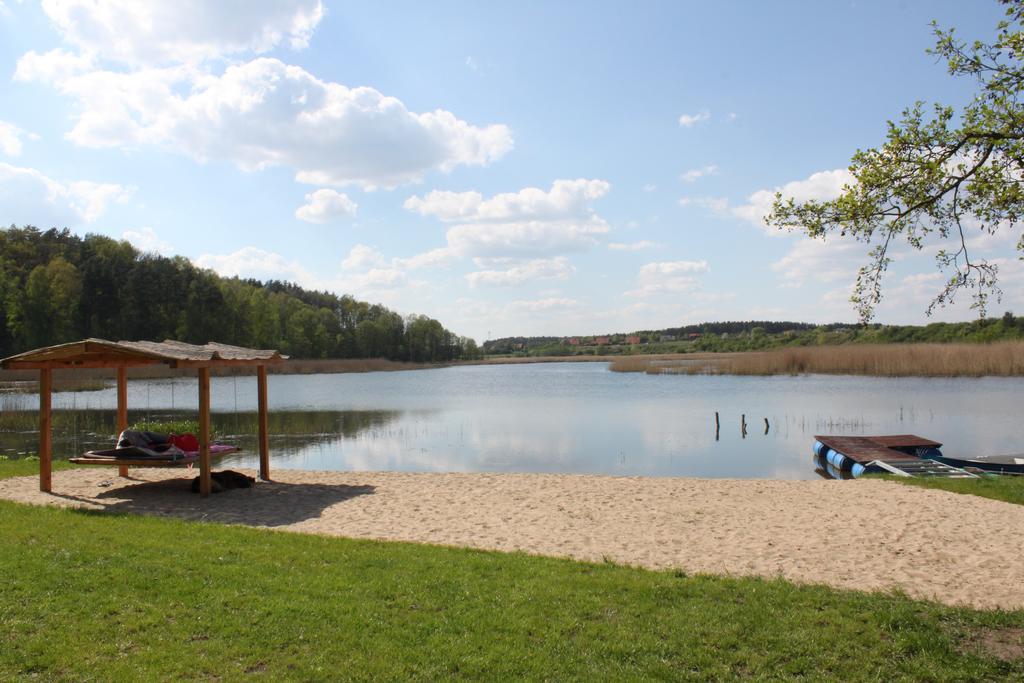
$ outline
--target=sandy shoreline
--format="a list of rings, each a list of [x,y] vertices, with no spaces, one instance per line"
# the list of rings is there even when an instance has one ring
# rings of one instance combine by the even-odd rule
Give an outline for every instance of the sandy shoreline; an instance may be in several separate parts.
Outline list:
[[[1024,609],[1024,507],[977,497],[914,488],[883,481],[771,481],[528,474],[470,474],[274,471],[275,481],[202,499],[188,491],[189,482],[182,470],[134,469],[130,479],[120,479],[105,467],[54,472],[53,494],[40,493],[36,476],[0,480],[0,498],[30,504],[82,507],[358,538],[398,540],[614,562],[657,569],[678,568],[690,573],[767,576],[858,590],[899,589],[914,597],[984,608]]]

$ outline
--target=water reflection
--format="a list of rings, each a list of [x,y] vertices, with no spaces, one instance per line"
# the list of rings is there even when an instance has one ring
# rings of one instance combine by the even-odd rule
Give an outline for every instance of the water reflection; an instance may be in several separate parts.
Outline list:
[[[400,411],[365,410],[355,411],[274,411],[268,417],[271,447],[276,455],[294,453],[307,449],[335,445],[345,439],[353,439],[362,432],[380,430],[403,415]],[[88,450],[112,448],[115,440],[116,412],[111,410],[58,410],[53,413],[53,444],[55,457],[68,457]],[[256,412],[238,413],[212,413],[211,428],[216,439],[240,446],[247,454],[235,460],[246,463],[258,450],[258,417]],[[37,412],[19,411],[0,414],[0,453],[10,456],[19,456],[37,452]],[[167,411],[151,412],[129,411],[129,423],[141,421],[171,422],[195,419],[195,413],[184,411]]]
[[[891,379],[856,377],[750,377],[613,374],[599,363],[555,363],[511,366],[471,366],[409,372],[270,377],[271,443],[273,467],[345,470],[572,472],[602,474],[798,479],[819,477],[810,455],[814,434],[916,433],[945,443],[944,453],[954,456],[1023,451],[1024,440],[1017,426],[1024,384],[1020,378],[952,379]],[[114,391],[56,394],[55,426],[61,455],[111,444],[116,396]],[[249,467],[257,464],[254,378],[213,378],[214,429],[246,450],[224,463]],[[129,382],[130,419],[193,416],[197,406],[194,378]],[[18,396],[19,405],[5,404],[0,415],[0,453],[35,451],[35,396]],[[721,419],[716,439],[715,412]],[[741,416],[745,416],[747,432],[741,430]]]
[[[814,454],[813,459],[815,466],[815,473],[822,478],[828,480],[849,480],[855,478],[852,472],[839,469],[820,456]]]

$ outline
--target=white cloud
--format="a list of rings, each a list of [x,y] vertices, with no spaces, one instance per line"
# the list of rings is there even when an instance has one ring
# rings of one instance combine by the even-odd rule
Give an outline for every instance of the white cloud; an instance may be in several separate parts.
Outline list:
[[[410,284],[409,279],[405,272],[395,268],[374,268],[365,273],[348,278],[340,289],[355,291],[367,291],[398,288]]]
[[[12,124],[0,121],[0,151],[9,156],[19,156],[22,150],[22,143],[20,138],[24,135],[23,131]]]
[[[709,264],[705,261],[694,261],[652,262],[641,267],[637,276],[637,289],[625,292],[625,296],[632,296],[641,297],[655,294],[693,292],[698,288],[696,276],[709,272]]]
[[[139,250],[146,253],[155,253],[166,256],[173,255],[175,251],[174,247],[168,242],[160,238],[151,227],[143,227],[137,231],[130,230],[122,232],[122,239],[126,240]]]
[[[573,180],[556,180],[549,191],[528,187],[514,193],[499,194],[487,200],[478,192],[449,192],[433,191],[422,197],[410,197],[404,204],[406,209],[424,215],[433,215],[445,222],[457,223],[447,231],[447,246],[462,256],[534,258],[584,250],[596,244],[598,236],[608,232],[608,224],[589,207],[592,201],[604,196],[610,189],[610,184],[602,180],[577,179]]]
[[[324,188],[305,195],[307,203],[296,210],[294,215],[301,220],[314,223],[326,223],[339,218],[356,216],[357,204],[346,195],[331,189]]]
[[[453,249],[449,247],[440,247],[406,258],[397,258],[393,259],[393,264],[399,268],[413,269],[435,267],[443,267],[448,265],[458,258],[458,253]]]
[[[529,187],[513,193],[501,193],[485,201],[479,192],[454,192],[432,191],[422,198],[410,197],[404,204],[406,209],[425,215],[434,215],[444,221],[471,221],[475,222],[556,218],[588,212],[588,202],[603,197],[611,190],[610,183],[603,180],[577,179],[573,180],[555,180],[550,191]]]
[[[695,206],[706,209],[718,214],[727,214],[729,211],[729,204],[727,198],[717,197],[682,197],[677,202],[682,206]]]
[[[342,269],[350,271],[375,269],[379,270],[398,271],[412,270],[421,268],[445,266],[456,257],[449,248],[440,248],[406,258],[398,257],[388,259],[376,248],[362,244],[357,244],[351,248],[347,256],[342,262]]]
[[[93,69],[96,61],[92,55],[73,53],[57,48],[42,54],[31,51],[19,58],[12,80],[28,82],[35,81],[46,83],[60,83]]]
[[[513,146],[511,132],[505,125],[474,126],[442,109],[419,113],[408,110],[401,101],[368,87],[353,88],[320,79],[302,68],[266,57],[234,62],[219,72],[221,62],[209,63],[213,58],[263,52],[281,44],[304,45],[324,12],[319,0],[197,1],[139,3],[128,0],[97,2],[52,0],[44,3],[48,15],[77,53],[57,49],[43,54],[28,52],[18,61],[16,80],[48,82],[78,103],[74,123],[66,137],[81,146],[133,148],[154,144],[201,160],[224,159],[250,171],[279,165],[293,169],[298,182],[332,186],[357,185],[367,189],[417,182],[429,171],[447,172],[461,165],[487,165],[505,155]]]
[[[72,205],[82,216],[86,222],[93,222],[103,214],[110,202],[125,203],[137,189],[133,187],[125,187],[118,184],[87,181],[74,181],[67,186]]]
[[[469,219],[475,216],[483,200],[482,194],[474,191],[462,192],[455,192],[434,190],[423,197],[411,196],[403,204],[405,209],[425,216],[434,215],[442,221],[451,221],[461,219]]]
[[[863,243],[839,240],[829,241],[804,237],[797,240],[788,254],[772,264],[772,270],[781,274],[784,287],[800,287],[808,280],[819,283],[828,284],[840,281],[852,283],[860,266],[867,261],[866,248]]]
[[[781,192],[786,197],[792,197],[799,202],[814,200],[822,201],[835,198],[841,193],[843,186],[853,181],[852,173],[845,169],[816,172],[804,180],[793,181],[776,188],[759,190],[748,196],[747,203],[738,206],[732,205],[725,197],[683,197],[678,200],[679,206],[696,206],[722,216],[735,216],[763,228],[769,235],[778,236],[786,233],[765,225],[764,219],[768,214],[774,201],[776,192]],[[688,175],[697,173],[705,168],[683,174],[683,180],[688,180]]]
[[[314,276],[298,262],[288,259],[281,255],[252,246],[246,246],[232,253],[224,255],[204,254],[194,260],[198,267],[210,269],[225,277],[241,277],[263,279],[277,279],[297,282],[301,285],[310,285],[315,282]]]
[[[386,262],[384,256],[379,251],[372,247],[362,244],[358,244],[350,249],[348,256],[342,261],[342,267],[347,270],[356,270],[366,268],[383,266]]]
[[[363,244],[353,249],[355,257],[349,265],[356,267],[372,266],[365,272],[336,277],[322,277],[308,270],[298,261],[290,259],[280,254],[252,246],[246,246],[232,253],[223,255],[204,254],[194,260],[197,266],[210,269],[225,277],[255,278],[262,280],[274,279],[294,282],[306,288],[371,297],[381,292],[424,283],[411,281],[404,271],[387,265],[377,252]],[[354,257],[351,251],[347,262]]]
[[[194,63],[208,59],[249,52],[263,53],[285,43],[296,49],[305,47],[325,11],[320,0],[148,0],[43,0],[42,8],[67,41],[87,54],[99,54],[105,59],[129,65],[179,63]]]
[[[733,214],[765,229],[771,234],[780,234],[778,230],[768,228],[764,222],[764,217],[769,213],[777,192],[781,192],[784,197],[792,197],[799,202],[811,200],[828,200],[839,196],[844,185],[853,182],[853,175],[846,169],[836,169],[814,173],[804,180],[792,181],[780,187],[760,190],[750,195],[746,204],[732,208]]]
[[[680,177],[683,182],[694,182],[703,177],[714,175],[718,174],[718,167],[715,165],[710,165],[699,168],[688,170],[682,173]]]
[[[474,72],[479,73],[481,68],[479,64],[475,58],[471,56],[467,56],[465,59],[465,66]]]
[[[691,127],[697,124],[705,121],[710,118],[710,111],[704,110],[696,114],[683,114],[679,117],[678,122],[681,127]]]
[[[78,100],[81,112],[67,137],[79,145],[94,147],[132,147],[152,143],[188,154],[197,160],[226,159],[249,171],[277,166],[294,168],[298,182],[323,185],[359,185],[367,189],[396,186],[418,181],[430,170],[449,171],[460,165],[486,165],[506,154],[513,146],[510,130],[502,124],[478,128],[441,109],[424,113],[410,112],[401,101],[367,87],[353,88],[320,80],[305,70],[267,57],[228,67],[222,76],[197,76],[186,68],[150,69],[128,73],[96,71],[58,81],[57,88]],[[187,86],[187,94],[179,94],[180,86]]]
[[[633,243],[622,243],[612,242],[607,245],[609,249],[620,251],[637,251],[650,248],[654,248],[660,246],[658,243],[647,240],[643,240]]]
[[[653,192],[657,190],[657,185],[652,183],[647,183],[642,188],[643,191],[648,193]]]
[[[899,299],[904,300],[908,298],[918,302],[926,302],[931,300],[943,287],[947,278],[938,272],[907,275],[901,279],[896,292],[888,292],[889,297],[896,294]]]
[[[597,216],[590,219],[572,219],[502,223],[467,224],[452,227],[447,233],[448,244],[462,255],[472,255],[525,258],[583,251],[595,245],[598,236],[608,231],[607,225]]]
[[[536,300],[519,300],[511,302],[506,306],[506,311],[513,313],[520,313],[524,312],[533,313],[558,313],[579,308],[581,304],[576,300],[567,298],[552,297]]]
[[[690,261],[656,262],[647,264],[640,268],[640,275],[642,278],[647,275],[670,276],[701,274],[708,272],[709,268],[707,261]]]
[[[493,286],[504,287],[521,285],[539,279],[551,279],[564,280],[575,273],[575,268],[569,264],[568,259],[564,257],[559,257],[552,259],[536,259],[527,261],[504,270],[483,270],[470,273],[465,276],[471,287]]]
[[[129,198],[135,189],[111,183],[100,183],[89,181],[76,181],[65,184],[49,178],[36,169],[17,167],[0,162],[0,205],[4,211],[4,220],[17,224],[29,224],[42,227],[78,225],[95,221],[106,209],[111,202],[123,202]]]

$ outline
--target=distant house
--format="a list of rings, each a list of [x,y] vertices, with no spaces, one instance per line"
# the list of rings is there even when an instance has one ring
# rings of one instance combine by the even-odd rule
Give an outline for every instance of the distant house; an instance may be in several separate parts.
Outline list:
[[[631,345],[636,345],[641,343],[639,335],[630,335],[625,338],[625,343]]]
[[[697,332],[693,332],[688,334],[688,339],[693,340],[697,339],[701,337],[701,333]]]
[[[512,347],[516,350],[525,350],[526,348],[526,344],[524,343],[514,343]]]
[[[666,334],[662,334],[660,337],[660,341],[665,342],[672,341],[676,341],[677,339],[676,335]]]
[[[568,340],[568,344],[572,346],[579,346],[580,342],[579,338],[571,338],[569,339]]]
[[[608,336],[599,336],[595,338],[595,344],[600,346],[601,345],[607,345],[611,342]]]

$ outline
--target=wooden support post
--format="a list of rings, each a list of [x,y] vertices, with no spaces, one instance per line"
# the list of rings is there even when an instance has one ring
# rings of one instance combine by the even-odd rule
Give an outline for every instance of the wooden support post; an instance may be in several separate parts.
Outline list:
[[[744,439],[748,431],[747,430],[745,418],[745,414],[741,414],[741,434]]]
[[[199,428],[200,452],[199,456],[200,464],[200,493],[204,498],[211,493],[211,475],[209,442],[210,438],[210,368],[201,366],[198,370],[199,390]]]
[[[257,369],[259,450],[260,458],[260,479],[264,481],[270,481],[269,443],[268,424],[268,402],[267,379],[267,370],[265,365],[259,365]]]
[[[766,436],[769,432],[770,427],[768,418],[764,418],[765,428],[764,433]]]
[[[719,414],[717,410],[715,413],[715,425],[716,429],[715,436],[716,441],[720,440],[719,439],[720,433],[720,423]]]
[[[39,437],[40,490],[49,493],[52,487],[52,447],[51,412],[52,369],[46,368],[40,370],[39,395],[39,424],[40,432]]]
[[[122,365],[117,367],[117,434],[119,435],[128,428],[127,405],[127,370],[126,366]],[[122,464],[118,466],[119,476],[123,477],[127,477],[129,473],[127,465]]]

